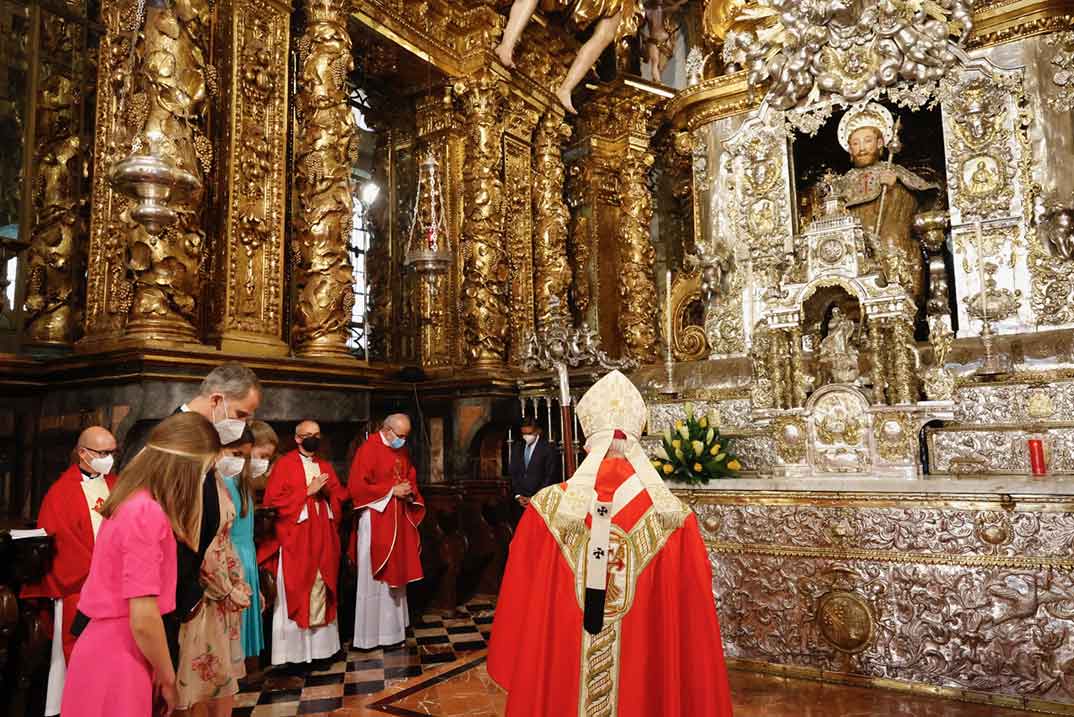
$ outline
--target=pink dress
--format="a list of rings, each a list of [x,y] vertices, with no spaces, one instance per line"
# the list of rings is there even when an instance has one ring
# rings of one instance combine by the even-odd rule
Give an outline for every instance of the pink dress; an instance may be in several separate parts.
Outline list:
[[[135,643],[129,622],[128,599],[156,595],[161,615],[174,611],[176,588],[176,545],[169,521],[163,510],[144,490],[131,496],[101,527],[97,537],[88,577],[82,590],[78,609],[91,620],[77,640],[69,663],[61,710],[62,717],[151,717],[153,693],[151,667]]]

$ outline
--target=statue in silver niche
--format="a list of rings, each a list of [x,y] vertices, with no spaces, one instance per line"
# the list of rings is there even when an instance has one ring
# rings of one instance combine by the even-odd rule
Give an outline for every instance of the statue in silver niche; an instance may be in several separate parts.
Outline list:
[[[855,341],[856,326],[852,320],[844,315],[838,307],[833,307],[826,334],[819,343],[819,362],[825,369],[830,383],[853,383],[858,380],[860,374],[859,365],[859,354]]]
[[[891,112],[878,103],[871,102],[852,107],[845,113],[838,126],[838,141],[849,154],[853,168],[835,181],[834,187],[841,197],[848,213],[860,219],[867,238],[869,254],[887,280],[902,286],[920,307],[924,304],[924,269],[921,250],[912,232],[915,215],[934,204],[940,186],[892,162],[893,150],[897,151],[896,129]]]

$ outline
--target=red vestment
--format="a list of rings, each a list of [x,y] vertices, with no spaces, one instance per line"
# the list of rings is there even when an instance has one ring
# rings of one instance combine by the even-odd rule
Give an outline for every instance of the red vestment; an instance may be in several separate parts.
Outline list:
[[[612,518],[613,558],[609,563],[604,628],[597,637],[584,636],[582,601],[576,589],[575,570],[565,555],[573,544],[584,571],[588,530],[575,542],[569,534],[557,536],[545,517],[554,510],[553,491],[563,492],[565,484],[542,490],[526,510],[514,537],[497,605],[487,663],[488,674],[508,692],[507,717],[570,717],[587,713],[579,701],[584,692],[587,704],[597,703],[608,693],[610,714],[627,717],[728,717],[733,713],[712,586],[711,569],[695,516],[689,511],[680,527],[662,527],[647,492],[641,491]],[[624,459],[605,459],[595,482],[599,501],[610,501],[617,488],[635,473],[633,467]],[[583,671],[593,691],[580,691]],[[583,663],[583,638],[588,641],[587,663]]]
[[[425,516],[424,501],[418,488],[415,469],[411,463],[406,448],[394,449],[384,443],[380,433],[376,432],[370,436],[355,454],[349,476],[348,487],[356,511],[380,501],[391,493],[394,485],[404,481],[410,483],[412,501],[391,496],[386,508],[380,512],[370,507],[371,527],[371,562],[373,578],[394,587],[402,587],[423,577],[420,559],[421,542],[417,527]],[[355,559],[356,538],[349,545],[350,558]]]
[[[84,476],[75,463],[65,471],[48,490],[41,505],[37,525],[54,538],[54,556],[50,570],[39,583],[25,585],[21,591],[21,598],[47,598],[63,600],[63,646],[65,659],[69,660],[75,641],[70,629],[76,613],[80,592],[88,574],[95,541],[87,499],[82,487]],[[114,485],[118,476],[109,473],[104,478],[110,491]]]
[[[340,554],[339,522],[341,506],[347,495],[330,464],[320,459],[315,459],[320,472],[329,476],[325,487],[316,496],[308,496],[306,474],[301,456],[296,449],[279,458],[274,466],[267,482],[262,506],[277,509],[275,538],[258,547],[258,559],[275,575],[277,566],[276,557],[280,551],[283,556],[283,577],[289,618],[303,629],[310,629],[310,599],[318,571],[325,584],[327,601],[325,619],[328,624],[335,620]]]

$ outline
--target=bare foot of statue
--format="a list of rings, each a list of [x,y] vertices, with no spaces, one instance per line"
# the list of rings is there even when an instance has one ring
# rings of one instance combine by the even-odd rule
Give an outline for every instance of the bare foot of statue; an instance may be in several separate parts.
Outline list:
[[[571,92],[565,88],[561,87],[555,94],[567,112],[573,115],[577,115],[577,112],[573,105],[572,101]]]
[[[506,47],[504,43],[500,43],[495,49],[494,52],[505,67],[509,69],[514,69],[515,66],[512,58],[513,53],[512,49]]]

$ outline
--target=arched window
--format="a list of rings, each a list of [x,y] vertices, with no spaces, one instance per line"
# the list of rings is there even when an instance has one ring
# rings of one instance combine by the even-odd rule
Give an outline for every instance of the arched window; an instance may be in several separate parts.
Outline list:
[[[373,132],[367,125],[361,108],[365,96],[360,90],[352,95],[352,112],[358,127],[356,160],[351,172],[353,200],[353,209],[350,248],[354,277],[354,303],[350,324],[351,330],[347,344],[353,353],[368,359],[368,317],[366,255],[369,248],[371,237],[366,218],[366,212],[379,195],[380,189],[371,177],[371,155],[376,142]]]

